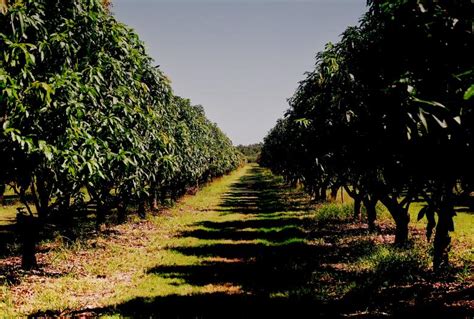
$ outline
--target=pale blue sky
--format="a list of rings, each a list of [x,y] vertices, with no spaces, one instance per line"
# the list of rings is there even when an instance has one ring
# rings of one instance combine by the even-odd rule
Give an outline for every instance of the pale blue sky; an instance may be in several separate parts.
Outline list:
[[[252,0],[173,0],[114,0],[113,11],[117,18],[136,30],[161,69],[171,78],[175,94],[192,99],[192,103],[203,105],[209,118],[220,126],[236,144],[247,144],[261,141],[288,107],[287,99],[292,96],[300,81],[304,79],[304,72],[314,69],[315,55],[330,41],[335,42],[347,26],[356,24],[366,9],[366,0]]]

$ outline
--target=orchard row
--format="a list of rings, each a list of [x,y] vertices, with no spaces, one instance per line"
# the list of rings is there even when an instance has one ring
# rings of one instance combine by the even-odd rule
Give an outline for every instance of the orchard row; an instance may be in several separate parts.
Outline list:
[[[54,215],[71,215],[90,203],[96,204],[97,224],[101,224],[112,209],[123,218],[129,206],[134,205],[143,213],[146,205],[156,206],[158,201],[177,197],[188,189],[227,173],[240,165],[242,158],[222,131],[206,118],[202,106],[192,106],[189,100],[175,96],[167,79],[147,54],[137,34],[114,18],[100,0],[28,0],[12,2],[0,17],[0,186],[2,195],[7,184],[14,190],[29,215],[44,221]],[[33,261],[23,263],[27,267],[34,265]]]
[[[430,240],[434,231],[434,267],[438,269],[448,263],[450,232],[454,230],[453,218],[457,206],[472,205],[474,149],[474,37],[473,33],[474,5],[471,0],[443,1],[385,1],[368,1],[369,9],[356,27],[348,27],[337,44],[328,44],[324,51],[318,54],[316,67],[301,84],[290,101],[290,109],[266,138],[260,162],[293,183],[301,183],[315,199],[324,199],[329,188],[334,193],[342,186],[355,200],[355,217],[360,215],[361,203],[366,207],[370,229],[375,230],[376,205],[379,201],[385,205],[396,223],[396,244],[405,245],[409,237],[409,207],[414,201],[426,203],[417,217],[428,219],[427,236]]]

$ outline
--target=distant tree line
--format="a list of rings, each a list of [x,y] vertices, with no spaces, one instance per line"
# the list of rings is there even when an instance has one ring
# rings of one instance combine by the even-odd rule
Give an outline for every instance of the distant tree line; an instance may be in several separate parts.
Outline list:
[[[318,53],[316,66],[300,84],[298,90],[289,101],[290,108],[265,139],[260,162],[285,177],[288,182],[303,184],[308,193],[318,200],[324,200],[328,189],[335,191],[342,186],[353,198],[356,219],[360,217],[361,204],[367,209],[369,228],[375,230],[376,211],[374,206],[379,202],[384,204],[396,223],[396,244],[405,245],[409,237],[409,207],[413,202],[420,201],[425,203],[417,218],[427,218],[427,236],[430,240],[434,231],[434,268],[439,269],[448,264],[448,253],[451,240],[450,233],[454,228],[455,207],[472,202],[474,150],[474,38],[473,34],[474,4],[471,0],[446,0],[434,1],[370,0],[367,11],[357,27],[348,27],[339,43],[327,45],[324,51]]]
[[[261,153],[261,148],[262,150],[263,143],[255,143],[257,144],[243,145],[239,145],[236,147],[238,151],[240,151],[246,158],[248,162],[252,163],[256,163]]]
[[[45,221],[56,215],[71,222],[74,215],[94,203],[98,227],[104,222],[107,215],[113,212],[121,219],[125,218],[129,207],[135,207],[143,216],[147,207],[155,209],[159,202],[170,198],[175,199],[188,189],[232,171],[241,163],[242,157],[222,131],[207,119],[201,106],[193,106],[190,101],[174,95],[168,79],[153,63],[136,33],[116,20],[108,11],[109,1],[89,0],[26,0],[3,3],[0,18],[0,184],[3,193],[6,183],[15,191],[25,209],[23,233],[38,233]],[[29,256],[24,256],[24,268],[35,267],[34,251],[29,250]]]

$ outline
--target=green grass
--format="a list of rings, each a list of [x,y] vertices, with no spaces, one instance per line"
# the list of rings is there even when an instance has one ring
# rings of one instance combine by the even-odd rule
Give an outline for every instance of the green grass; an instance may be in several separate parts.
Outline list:
[[[474,237],[473,233],[474,227],[474,212],[458,212],[454,219],[455,227],[455,231],[451,233],[452,240],[452,244],[450,252],[450,259],[458,266],[462,266],[462,264],[474,264]],[[419,221],[417,220],[420,209],[425,205],[423,203],[415,203],[410,206],[409,214],[410,212],[411,225],[424,231],[426,228],[427,222],[426,217]],[[437,221],[437,216],[434,217]]]
[[[350,219],[353,215],[354,208],[353,203],[348,204],[348,203],[344,204],[336,203],[329,203],[322,206],[317,210],[315,218],[321,222],[328,221],[333,220],[331,221],[340,220],[346,220]]]
[[[0,226],[8,226],[14,224],[16,221],[16,215],[17,213],[16,206],[1,206],[0,204]]]
[[[186,284],[181,280],[161,277],[155,274],[148,274],[147,270],[155,266],[200,265],[207,259],[184,255],[172,249],[176,247],[190,247],[215,244],[224,241],[212,240],[200,240],[196,238],[179,236],[180,232],[198,229],[194,225],[202,221],[211,221],[222,222],[236,220],[246,217],[238,215],[223,215],[217,211],[213,211],[220,203],[222,194],[227,191],[230,185],[245,174],[249,168],[247,167],[220,179],[200,191],[197,196],[186,197],[177,205],[162,215],[148,218],[151,230],[144,232],[138,228],[134,230],[128,229],[134,225],[118,226],[124,231],[125,241],[101,237],[85,243],[76,243],[76,249],[57,248],[47,257],[52,265],[60,266],[71,262],[77,264],[80,269],[73,269],[70,274],[57,278],[46,278],[46,281],[34,282],[27,285],[34,295],[26,300],[21,300],[26,304],[17,305],[17,314],[23,315],[53,309],[59,311],[84,307],[90,300],[81,301],[81,296],[88,295],[95,296],[94,302],[97,306],[117,304],[138,297],[158,296],[229,290],[234,288],[217,285],[200,287]],[[12,207],[4,207],[1,212],[1,216],[14,216]],[[10,303],[5,299],[0,304],[0,309],[7,308]],[[86,260],[77,260],[77,254],[83,253]]]
[[[21,205],[1,205],[1,202],[0,204],[0,226],[7,226],[11,225],[16,222],[16,216],[17,212],[16,208],[20,206]],[[9,187],[6,187],[6,192],[5,190],[4,196],[15,196],[14,190]]]
[[[455,224],[455,231],[451,234],[455,237],[460,241],[469,241],[474,244],[473,232],[474,226],[474,212],[458,212],[454,218]],[[427,223],[426,218],[424,218],[417,222],[419,210],[425,205],[418,202],[411,205],[409,211],[412,224],[421,227],[425,227]]]
[[[371,250],[369,254],[359,259],[359,260],[352,266],[359,270],[364,270],[370,273],[372,280],[381,280],[386,284],[392,283],[389,281],[405,281],[409,282],[414,280],[416,276],[421,274],[425,270],[429,268],[429,259],[424,248],[417,246],[410,249],[401,249],[385,245],[381,245]]]
[[[111,228],[109,234],[68,245],[59,237],[43,246],[51,250],[40,257],[47,275],[25,276],[21,283],[10,286],[4,285],[0,291],[0,317],[16,315],[22,316],[50,311],[59,314],[75,310],[96,308],[97,313],[113,316],[153,316],[158,308],[164,311],[191,311],[197,302],[207,311],[222,303],[222,296],[229,296],[233,301],[248,298],[253,306],[258,305],[258,298],[280,301],[310,300],[312,310],[318,302],[342,302],[366,309],[382,289],[399,289],[408,282],[419,280],[429,281],[429,246],[418,241],[412,250],[399,250],[379,238],[390,238],[391,233],[369,234],[363,225],[351,223],[352,205],[350,201],[312,206],[308,198],[299,191],[285,187],[281,179],[254,165],[249,165],[206,186],[195,195],[185,197],[175,206],[145,221],[137,220]],[[459,226],[453,236],[461,248],[455,248],[457,258],[467,265],[471,262],[467,256],[472,248],[472,214],[461,214],[457,218]],[[391,300],[382,299],[379,303],[382,310],[390,312]],[[381,223],[391,223],[384,211],[380,209]],[[167,309],[167,304],[180,303],[179,309]],[[402,300],[418,293],[415,289],[411,294],[396,297]],[[190,313],[195,317],[202,317],[202,313]],[[334,311],[344,311],[340,307],[335,307]],[[243,307],[237,307],[235,311],[243,311]]]
[[[4,193],[5,196],[14,196],[15,194],[14,190],[9,186],[7,186]]]

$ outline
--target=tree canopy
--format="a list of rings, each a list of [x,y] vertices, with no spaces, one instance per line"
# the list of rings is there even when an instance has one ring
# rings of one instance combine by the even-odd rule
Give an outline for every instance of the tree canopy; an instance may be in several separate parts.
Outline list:
[[[408,240],[409,207],[415,200],[427,203],[418,216],[429,218],[427,233],[429,239],[436,225],[434,262],[436,269],[447,263],[447,253],[450,242],[449,232],[454,229],[455,204],[469,197],[472,187],[473,135],[473,102],[472,98],[474,40],[472,26],[474,6],[470,0],[456,1],[368,1],[369,9],[358,26],[347,28],[338,44],[328,44],[323,52],[318,53],[316,67],[300,85],[294,96],[289,100],[290,108],[286,115],[266,137],[260,162],[286,177],[288,181],[302,183],[311,195],[318,199],[326,197],[326,189],[344,187],[356,201],[355,210],[359,209],[361,200],[368,209],[380,200],[392,215],[397,225],[396,242],[402,245]],[[372,215],[369,222],[374,227]]]
[[[0,185],[9,184],[18,194],[30,214],[37,213],[41,219],[48,218],[54,210],[66,214],[83,205],[86,192],[96,204],[99,223],[103,221],[103,215],[113,207],[120,207],[122,212],[133,202],[143,207],[146,201],[156,202],[159,196],[176,196],[192,186],[233,170],[240,164],[241,157],[225,134],[206,118],[202,107],[191,105],[190,101],[174,96],[168,79],[154,64],[136,33],[113,17],[99,0],[54,1],[50,0],[12,1],[0,16],[0,156],[2,163],[0,174]],[[35,209],[31,208],[26,192],[31,192]]]

